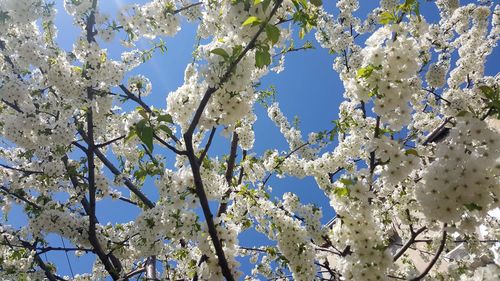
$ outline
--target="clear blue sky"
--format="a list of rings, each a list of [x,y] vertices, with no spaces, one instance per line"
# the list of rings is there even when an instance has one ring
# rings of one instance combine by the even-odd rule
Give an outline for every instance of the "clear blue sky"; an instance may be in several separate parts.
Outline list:
[[[310,33],[303,41],[310,40],[317,49],[292,53],[286,56],[285,71],[277,75],[273,73],[262,79],[262,89],[274,84],[278,93],[277,99],[283,112],[291,121],[295,115],[300,116],[300,127],[305,137],[308,133],[331,129],[331,121],[338,118],[338,106],[342,99],[343,88],[338,76],[332,69],[333,56],[318,46],[314,39],[314,33]],[[153,86],[153,93],[145,99],[147,103],[157,108],[165,108],[167,94],[182,85],[185,66],[192,60],[191,53],[195,44],[195,35],[196,25],[183,22],[181,31],[173,38],[162,38],[166,41],[168,50],[166,54],[156,53],[153,59],[133,71],[133,74],[143,74],[151,79]],[[329,203],[312,178],[298,180],[289,178],[279,179],[274,177],[268,182],[273,188],[273,195],[279,197],[285,192],[293,192],[299,195],[303,203],[313,203],[323,208],[323,223],[334,217],[334,212]],[[254,151],[259,154],[268,149],[276,149],[285,151],[289,148],[276,126],[268,119],[266,111],[262,106],[256,105],[255,109],[258,119],[255,125],[256,142]],[[134,219],[138,213],[136,208],[128,206],[120,202],[105,200],[98,204],[98,217],[101,223],[112,222],[127,222]],[[65,14],[61,1],[56,1],[59,12],[57,19],[59,34],[58,40],[63,48],[69,51],[79,33],[72,25],[71,18]],[[69,256],[75,274],[88,272],[94,256],[75,257],[71,252]],[[240,236],[241,245],[259,245],[271,243],[253,231],[247,231]],[[60,275],[70,275],[70,271],[63,253],[49,253],[46,258],[57,264]],[[100,1],[101,9],[114,16],[118,6],[128,3],[140,3],[145,1],[115,1]],[[219,136],[211,151],[211,156],[228,154],[229,149],[229,141]],[[488,75],[495,75],[499,69],[500,54],[497,47],[494,54],[489,57],[486,68]],[[422,14],[427,16],[428,21],[436,22],[437,11],[433,3],[421,1]],[[9,222],[20,227],[26,222],[19,208],[14,208]],[[360,1],[362,6],[357,13],[363,18],[379,1]],[[107,46],[112,58],[117,59],[123,48],[113,44]],[[49,240],[56,246],[62,245],[59,236],[50,235]],[[157,198],[153,188],[146,183],[145,190],[153,198]],[[334,11],[335,1],[325,0],[325,4],[330,11]],[[242,270],[247,271],[254,267],[245,262]],[[295,46],[300,46],[302,41],[297,38]],[[124,108],[134,108],[133,103]]]

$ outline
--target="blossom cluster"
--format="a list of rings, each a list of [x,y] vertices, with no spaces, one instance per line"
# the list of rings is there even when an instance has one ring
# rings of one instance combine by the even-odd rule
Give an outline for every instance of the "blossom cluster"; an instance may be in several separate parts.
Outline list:
[[[56,7],[47,1],[0,0],[0,207],[4,217],[0,222],[0,280],[71,279],[60,275],[61,269],[39,257],[56,249],[80,255],[97,255],[89,272],[70,277],[75,280],[130,279],[145,270],[147,278],[203,280],[242,279],[248,280],[275,279],[313,280],[318,277],[346,280],[428,279],[433,280],[496,280],[500,269],[498,209],[500,205],[500,131],[495,127],[500,113],[500,76],[486,76],[485,62],[500,38],[500,6],[485,0],[461,6],[457,0],[435,0],[440,16],[439,22],[432,22],[420,13],[424,2],[413,0],[380,0],[380,6],[359,19],[360,0],[338,0],[334,14],[319,1],[219,1],[155,0],[120,7],[115,16],[105,14],[96,0],[64,0],[63,7],[77,28],[76,40],[67,50],[59,45]],[[277,101],[266,104],[267,117],[275,124],[287,145],[285,151],[270,147],[261,154],[254,146],[259,103],[267,97],[260,86],[268,72],[285,73],[285,57],[314,45],[325,48],[332,54],[333,70],[337,71],[345,89],[337,118],[322,132],[309,132],[292,123]],[[177,35],[184,20],[197,23],[197,39],[192,61],[185,67],[183,84],[165,95],[166,106],[148,105],[149,99],[163,91],[139,70],[154,50],[143,50],[143,43]],[[307,192],[314,187],[329,201],[330,207],[304,202],[295,194],[275,183],[273,177],[302,179],[311,176],[316,182],[303,187]],[[108,199],[133,209],[136,216],[122,223],[99,220]],[[269,245],[244,245],[244,236],[255,231],[266,236]],[[28,216],[26,225],[16,228],[8,221],[20,208]],[[312,30],[317,42],[301,49],[293,46]],[[72,244],[67,248],[55,247],[46,237],[55,234]],[[321,224],[326,208],[332,208],[337,216],[330,225]],[[231,143],[228,155],[220,155],[212,142]],[[155,258],[164,267],[152,274],[146,263]],[[240,262],[248,259],[256,266],[249,272],[242,272]],[[118,54],[103,47],[120,42]],[[420,270],[418,260],[423,260],[431,270]]]

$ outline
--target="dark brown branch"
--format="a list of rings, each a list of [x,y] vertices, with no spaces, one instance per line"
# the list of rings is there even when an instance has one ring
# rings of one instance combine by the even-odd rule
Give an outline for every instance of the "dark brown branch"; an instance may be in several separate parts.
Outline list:
[[[54,251],[62,251],[66,252],[79,251],[90,252],[94,252],[94,250],[89,248],[68,247],[67,247],[39,247],[35,249],[40,251],[36,253],[38,254],[36,255],[40,255],[47,252]]]
[[[179,13],[183,11],[199,5],[201,5],[204,3],[202,2],[195,2],[197,3],[193,3],[185,6],[178,9],[171,13],[174,15]]]
[[[370,191],[373,191],[373,178],[376,166],[377,166],[376,161],[376,154],[375,150],[374,150],[370,152],[369,162],[370,182]],[[379,137],[380,125],[380,116],[377,116],[376,119],[376,123],[374,131],[374,136],[373,134],[374,139],[378,138]]]
[[[141,192],[137,186],[128,178],[124,178],[125,186],[135,194],[148,208],[154,208],[154,203],[147,198],[145,194]],[[121,175],[121,172],[114,165],[98,148],[94,148],[93,152],[114,175],[117,176]],[[79,130],[80,135],[81,135],[85,142],[89,143],[89,139],[87,135],[83,130]]]
[[[132,100],[141,106],[145,111],[149,113],[153,116],[155,116],[155,112],[141,99],[137,96],[135,95],[131,92],[122,84],[123,85],[119,85],[120,89],[126,94],[127,98],[131,99]],[[174,135],[169,136],[177,143],[180,143],[179,139]],[[170,145],[166,146],[170,148]]]
[[[208,226],[208,231],[215,249],[223,276],[229,281],[233,281],[234,280],[223,250],[221,242],[218,237],[217,230],[213,218],[205,191],[203,185],[203,181],[201,177],[200,171],[200,167],[198,164],[198,160],[194,154],[194,150],[192,142],[192,135],[185,135],[184,137],[186,144],[188,153],[188,157],[191,167],[193,174],[195,189],[196,194],[200,201],[201,206]]]
[[[46,277],[51,281],[66,280],[52,273],[51,270],[38,255],[34,255],[34,260],[39,267],[44,271]]]
[[[37,265],[43,270],[45,275],[49,281],[56,281],[61,280],[63,281],[66,280],[54,274],[51,270],[40,257],[37,253],[34,256],[34,260]],[[36,242],[33,244],[23,240],[19,237],[16,238],[21,242],[23,248],[31,250],[36,250]],[[14,247],[7,238],[7,237],[2,235],[6,243],[11,249]]]
[[[124,178],[124,183],[126,187],[130,190],[149,208],[154,208],[155,204],[147,198],[145,194],[141,192],[137,186],[129,179],[128,178]],[[121,173],[106,157],[100,150],[96,149],[94,152],[95,154],[112,173],[117,176],[122,174]]]
[[[444,249],[446,241],[447,235],[446,229],[445,231],[446,225],[445,223],[440,244],[436,253],[423,272],[418,276],[412,279],[409,280],[412,281],[418,281],[423,279],[429,272],[435,264],[439,258]]]
[[[235,162],[237,155],[237,150],[239,139],[237,132],[233,132],[229,157],[227,161],[227,167],[225,175],[226,182],[227,182],[230,187],[232,184],[233,173],[234,173]]]
[[[87,152],[87,148],[85,147],[81,144],[75,141],[73,141],[72,144],[73,145],[77,147],[83,151],[85,153]]]
[[[199,162],[200,166],[202,164],[204,159],[207,154],[212,142],[216,131],[216,127],[213,127],[210,134],[204,149],[199,157]]]
[[[130,279],[131,278],[138,274],[141,274],[145,272],[146,271],[144,267],[140,267],[142,268],[138,268],[126,274],[125,277],[126,278]]]
[[[445,119],[443,123],[432,132],[427,137],[422,144],[425,146],[426,145],[431,142],[432,142],[438,138],[443,132],[446,128],[445,126],[450,122],[451,118],[452,117],[449,117]]]
[[[276,4],[270,14],[268,18],[261,26],[254,36],[246,46],[244,50],[240,54],[229,66],[227,70],[220,80],[217,86],[209,87],[206,91],[198,107],[185,135],[193,135],[195,128],[196,128],[206,106],[213,93],[217,91],[220,86],[222,85],[230,78],[231,74],[237,65],[252,48],[254,48],[256,42],[260,34],[264,31],[265,27],[271,18],[272,18],[283,1],[284,0],[278,0]]]
[[[173,146],[169,144],[154,133],[153,134],[154,139],[155,139],[163,145],[165,146],[173,152],[179,155],[187,155],[187,152],[182,150],[179,150]]]
[[[410,239],[404,244],[394,256],[393,259],[394,262],[398,260],[407,250],[414,242],[415,244],[415,240],[419,234],[420,234],[427,229],[425,226],[420,228],[416,231],[412,231]]]
[[[268,17],[241,53],[235,60],[231,62],[229,66],[217,85],[209,87],[204,94],[187,130],[183,136],[194,180],[196,194],[199,199],[207,225],[209,234],[215,249],[218,259],[218,263],[221,269],[222,274],[227,281],[232,281],[234,280],[217,232],[213,217],[204,188],[200,172],[200,167],[198,163],[198,158],[196,157],[193,145],[193,134],[208,103],[211,97],[230,77],[233,71],[238,64],[254,46],[259,36],[264,30],[270,19],[275,15],[283,0],[277,0]]]
[[[238,179],[238,185],[240,185],[242,183],[244,174],[245,173],[244,168],[245,167],[240,166],[240,171]],[[244,161],[246,158],[247,154],[247,150],[243,150],[242,155],[242,160],[240,161]]]
[[[120,200],[136,206],[138,205],[137,203],[133,201],[128,198],[121,196],[118,198]]]
[[[7,188],[4,186],[0,186],[0,189],[9,195],[14,197],[24,202],[29,205],[30,205],[34,208],[38,210],[39,210],[43,209],[35,203],[33,202],[32,202],[23,196],[20,195],[12,192]]]
[[[120,89],[125,93],[127,97],[140,105],[143,109],[152,114],[153,112],[149,106],[141,99],[128,90],[127,86],[126,88],[123,84],[118,86],[120,87]]]
[[[104,249],[97,238],[96,227],[98,223],[96,215],[96,204],[95,161],[95,150],[99,149],[95,146],[94,137],[93,109],[91,105],[86,114],[87,128],[87,137],[86,141],[88,145],[86,153],[87,157],[88,173],[88,181],[89,199],[88,210],[89,222],[88,231],[89,241],[106,270],[114,280],[120,279],[120,272],[124,270],[120,261],[112,254],[106,254]],[[88,43],[95,43],[95,36],[97,33],[94,27],[96,18],[95,15],[97,7],[97,0],[93,0],[91,10],[86,22],[86,35]],[[91,104],[94,98],[92,89],[88,86],[87,91],[87,97]],[[88,79],[87,73],[83,73],[83,76]]]
[[[101,148],[109,145],[115,142],[125,138],[126,136],[124,135],[113,139],[100,144],[96,144],[97,149],[98,148]]]
[[[441,100],[445,102],[449,105],[452,103],[438,94],[436,93],[435,92],[433,89],[428,89],[424,88],[422,89],[432,94],[439,100]]]
[[[406,278],[400,277],[393,275],[389,275],[391,274],[387,275],[387,277],[399,280],[406,280]]]
[[[1,101],[11,108],[19,113],[24,113],[16,103],[12,103],[8,101],[4,100],[6,99],[1,99]]]
[[[227,201],[232,192],[232,186],[231,188],[232,182],[233,172],[234,168],[237,149],[237,147],[239,139],[237,134],[233,132],[233,136],[231,144],[230,155],[227,162],[227,167],[225,175],[226,182],[227,182],[229,187],[228,189],[223,196],[221,200],[221,203],[217,212],[217,217],[219,217],[227,211],[228,203]],[[240,171],[240,178],[242,178],[242,175]]]
[[[27,170],[25,169],[12,167],[4,164],[0,164],[0,167],[2,167],[6,169],[22,172],[29,175],[30,174],[43,174],[43,172],[39,171]]]
[[[362,112],[362,116],[365,120],[367,116],[366,113],[366,106],[364,101],[361,101],[360,104],[360,108]]]

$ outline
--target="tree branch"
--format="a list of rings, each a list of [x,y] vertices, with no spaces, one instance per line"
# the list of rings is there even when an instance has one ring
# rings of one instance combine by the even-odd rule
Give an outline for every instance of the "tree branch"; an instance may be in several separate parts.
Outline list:
[[[265,27],[269,21],[274,15],[280,6],[283,0],[277,0],[277,1],[266,20],[260,27],[258,31],[250,41],[241,53],[229,66],[225,73],[221,78],[217,86],[213,86],[208,88],[198,106],[187,130],[183,135],[194,180],[196,194],[200,201],[201,206],[207,223],[208,231],[218,257],[218,263],[221,269],[223,275],[228,281],[232,281],[235,279],[232,275],[220,240],[216,228],[204,188],[200,172],[200,167],[198,163],[198,158],[196,157],[193,145],[193,135],[202,115],[204,110],[213,94],[229,79],[234,69],[237,65],[254,45],[259,35],[264,31]]]
[[[227,200],[229,197],[232,191],[232,180],[235,163],[236,156],[237,152],[237,148],[239,139],[237,133],[233,131],[233,135],[231,143],[230,154],[227,163],[227,167],[225,175],[225,178],[228,185],[228,189],[225,193],[221,200],[221,204],[220,205],[217,213],[217,217],[219,217],[224,213],[226,212],[228,204]]]
[[[209,136],[209,138],[206,144],[204,149],[201,154],[199,158],[199,164],[201,165],[203,162],[203,160],[207,154],[213,140],[214,134],[215,136],[216,127],[213,127]]]
[[[418,281],[423,279],[429,272],[435,264],[439,258],[445,246],[447,235],[447,233],[445,229],[447,225],[445,224],[443,227],[443,231],[441,241],[437,251],[433,258],[429,263],[423,272],[418,276],[414,278],[410,279],[410,281]]]
[[[41,210],[42,208],[33,202],[32,202],[23,196],[20,195],[12,192],[9,189],[2,185],[1,187],[0,185],[0,189],[5,192],[5,193],[18,199],[24,202],[29,205],[30,205],[34,208],[38,210]]]
[[[415,240],[419,234],[426,230],[427,229],[425,226],[420,228],[416,231],[412,231],[410,239],[406,242],[394,256],[393,259],[394,262],[398,260],[407,250],[414,242],[415,244]]]
[[[295,153],[306,146],[310,144],[309,142],[306,142],[293,150],[287,154],[284,158],[277,163],[271,172],[265,179],[262,184],[262,186],[265,186],[268,181],[273,174],[273,171],[280,167],[285,161]]]

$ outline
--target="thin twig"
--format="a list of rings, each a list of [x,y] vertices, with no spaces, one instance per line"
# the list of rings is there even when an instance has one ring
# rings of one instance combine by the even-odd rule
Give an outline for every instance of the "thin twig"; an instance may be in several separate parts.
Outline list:
[[[290,152],[273,167],[273,171],[266,177],[262,184],[264,187],[272,175],[274,171],[275,170],[279,168],[285,161],[295,153],[306,146],[310,144],[309,142],[306,142],[293,150]]]
[[[200,166],[204,159],[207,154],[213,140],[215,134],[216,128],[217,127],[213,127],[211,131],[207,142],[204,149],[203,150],[199,158],[199,165],[200,163]]]
[[[113,139],[100,144],[98,144],[94,145],[98,148],[101,148],[111,144],[115,142],[125,138],[127,136],[123,135],[119,137]]]

